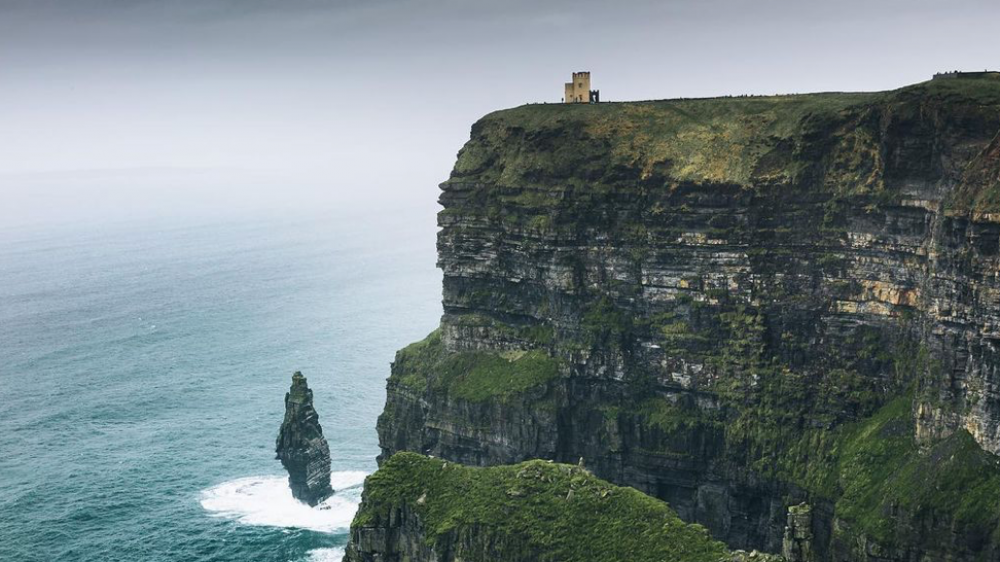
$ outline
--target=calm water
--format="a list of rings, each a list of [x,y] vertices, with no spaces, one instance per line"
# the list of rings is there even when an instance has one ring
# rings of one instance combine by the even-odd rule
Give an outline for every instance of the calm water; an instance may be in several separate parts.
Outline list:
[[[268,561],[339,560],[364,476],[373,470],[378,448],[374,425],[384,401],[384,382],[394,350],[429,333],[440,317],[440,276],[434,268],[433,212],[346,219],[327,218],[104,227],[99,230],[81,227],[22,232],[0,231],[0,561],[132,561],[197,560]],[[336,495],[321,509],[310,509],[292,501],[273,447],[292,370],[307,374],[332,452]]]

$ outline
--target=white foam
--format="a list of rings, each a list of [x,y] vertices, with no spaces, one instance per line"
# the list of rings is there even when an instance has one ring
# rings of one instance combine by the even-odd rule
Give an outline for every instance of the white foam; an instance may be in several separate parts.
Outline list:
[[[345,554],[345,549],[341,547],[335,547],[333,548],[326,548],[316,549],[309,551],[308,562],[341,562]]]
[[[265,476],[249,477],[225,482],[202,492],[200,504],[214,516],[228,518],[250,525],[296,528],[329,533],[342,532],[348,529],[360,503],[361,489],[366,473],[359,471],[347,471],[331,473],[331,484],[335,491],[334,495],[314,508],[293,499],[286,476]]]
[[[362,471],[344,471],[340,472],[331,472],[331,487],[336,491],[344,490],[357,487],[363,484],[365,479],[369,474]]]

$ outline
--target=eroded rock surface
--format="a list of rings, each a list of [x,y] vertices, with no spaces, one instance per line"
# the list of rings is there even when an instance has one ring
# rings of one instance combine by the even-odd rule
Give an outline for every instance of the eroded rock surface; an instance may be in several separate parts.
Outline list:
[[[351,528],[351,538],[344,561],[349,562],[532,562],[544,561],[607,562],[717,562],[743,560],[775,561],[762,557],[733,556],[699,525],[684,524],[666,504],[632,489],[614,486],[597,478],[579,466],[530,461],[513,466],[473,468],[405,452],[394,456],[366,481],[362,502]]]
[[[315,506],[333,494],[330,477],[331,468],[329,446],[323,435],[318,415],[313,406],[313,395],[307,384],[306,378],[299,372],[295,372],[292,377],[292,385],[285,398],[285,416],[280,429],[276,444],[277,457],[289,474],[289,483],[293,496],[300,501]]]
[[[687,521],[700,523],[731,547],[781,553],[790,505],[811,505],[810,557],[818,561],[1000,560],[1000,288],[1000,80],[924,83],[892,92],[564,106],[534,105],[493,113],[476,123],[441,196],[439,263],[444,275],[444,315],[439,331],[398,353],[389,382],[387,404],[378,426],[383,459],[398,451],[413,451],[472,465],[512,464],[536,457],[574,464],[582,456],[595,475],[665,500]]]

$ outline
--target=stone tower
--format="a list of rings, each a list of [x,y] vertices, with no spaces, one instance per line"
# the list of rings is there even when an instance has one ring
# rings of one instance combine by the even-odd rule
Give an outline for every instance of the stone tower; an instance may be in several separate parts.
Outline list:
[[[564,90],[564,103],[587,103],[599,101],[599,91],[595,90],[590,90],[591,80],[589,71],[581,71],[572,73],[572,82],[565,83]]]

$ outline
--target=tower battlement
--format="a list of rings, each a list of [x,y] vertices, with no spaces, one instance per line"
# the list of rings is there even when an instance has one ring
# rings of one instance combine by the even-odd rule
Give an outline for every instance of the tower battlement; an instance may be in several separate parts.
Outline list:
[[[572,72],[572,82],[564,83],[564,94],[563,101],[566,103],[595,103],[599,101],[599,90],[591,90],[591,77],[589,71]]]

